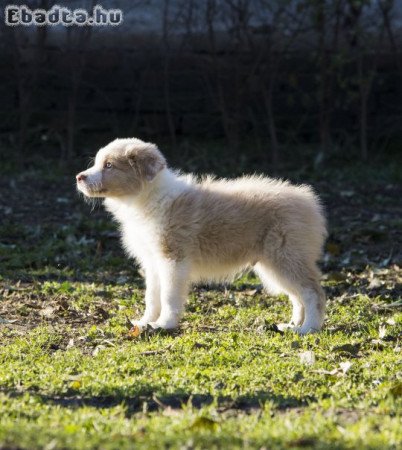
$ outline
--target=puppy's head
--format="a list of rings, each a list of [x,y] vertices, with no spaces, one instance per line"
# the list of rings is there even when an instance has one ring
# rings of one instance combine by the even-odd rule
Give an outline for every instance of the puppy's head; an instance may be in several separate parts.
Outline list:
[[[166,167],[166,162],[163,156],[155,145],[150,143],[146,143],[138,139],[132,138],[128,139],[117,139],[98,151],[93,167],[76,175],[77,184],[77,188],[88,197],[116,197],[139,194],[145,185],[153,181],[160,171]]]

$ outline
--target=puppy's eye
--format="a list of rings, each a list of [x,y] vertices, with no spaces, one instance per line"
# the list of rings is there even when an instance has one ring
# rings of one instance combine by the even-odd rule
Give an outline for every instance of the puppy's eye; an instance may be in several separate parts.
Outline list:
[[[104,168],[109,169],[111,169],[113,166],[111,162],[106,162],[104,166]]]

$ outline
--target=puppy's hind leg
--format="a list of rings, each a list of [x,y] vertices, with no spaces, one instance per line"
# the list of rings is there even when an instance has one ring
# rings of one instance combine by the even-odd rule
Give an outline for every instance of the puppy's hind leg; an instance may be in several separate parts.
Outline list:
[[[172,329],[177,327],[184,308],[185,302],[189,287],[189,283],[190,267],[186,262],[182,261],[163,260],[159,262],[158,267],[160,277],[161,301],[161,310],[159,318],[150,324],[155,328]]]
[[[277,262],[273,265],[268,262],[260,264],[265,270],[276,282],[289,297],[293,305],[292,319],[290,324],[280,324],[279,329],[290,328],[301,334],[316,332],[321,330],[325,316],[325,294],[319,283],[319,271],[315,264],[302,263],[288,259],[284,265]]]
[[[301,300],[304,306],[305,312],[305,318],[302,325],[295,330],[300,334],[304,334],[321,330],[325,318],[326,296],[318,280],[313,280],[301,289]]]
[[[280,282],[274,271],[270,269],[268,265],[260,263],[258,263],[254,266],[254,270],[261,280],[266,290],[270,293],[274,295],[282,293],[288,294],[289,298],[291,301],[293,307],[291,320],[289,324],[280,324],[280,329],[287,328],[292,328],[301,326],[304,320],[304,307],[298,296],[290,293],[286,291],[286,289],[281,286]]]
[[[305,334],[319,331],[322,327],[325,316],[325,303],[326,301],[324,292],[319,283],[319,271],[315,264],[308,265],[308,263],[298,263],[296,262],[292,265],[278,268],[277,273],[278,278],[285,291],[291,299],[295,298],[301,303],[304,314],[302,323],[295,323],[294,330],[300,334]]]

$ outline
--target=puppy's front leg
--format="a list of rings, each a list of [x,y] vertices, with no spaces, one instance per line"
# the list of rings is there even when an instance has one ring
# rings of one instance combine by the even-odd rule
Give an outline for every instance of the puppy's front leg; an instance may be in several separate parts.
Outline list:
[[[160,291],[160,282],[156,267],[155,269],[151,265],[145,268],[146,288],[145,299],[145,303],[146,307],[143,315],[135,324],[141,327],[145,326],[149,323],[157,320],[160,315],[161,310]]]
[[[161,294],[161,312],[157,321],[150,324],[155,328],[172,329],[178,326],[179,320],[183,311],[189,285],[189,273],[190,269],[188,263],[181,261],[179,262],[171,260],[162,260],[158,263]]]

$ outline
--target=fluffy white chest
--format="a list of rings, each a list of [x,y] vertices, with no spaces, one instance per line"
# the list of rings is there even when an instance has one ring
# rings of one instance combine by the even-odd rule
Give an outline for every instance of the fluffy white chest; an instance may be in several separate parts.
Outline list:
[[[145,222],[142,218],[134,217],[126,220],[121,224],[122,237],[124,245],[129,254],[140,259],[142,261],[145,256],[156,253],[158,246],[159,238],[159,234],[156,226]]]
[[[106,207],[114,216],[120,224],[122,236],[122,241],[125,248],[129,255],[138,259],[141,264],[145,264],[159,255],[159,247],[161,224],[155,222],[145,215],[124,204],[118,204],[107,202]]]

